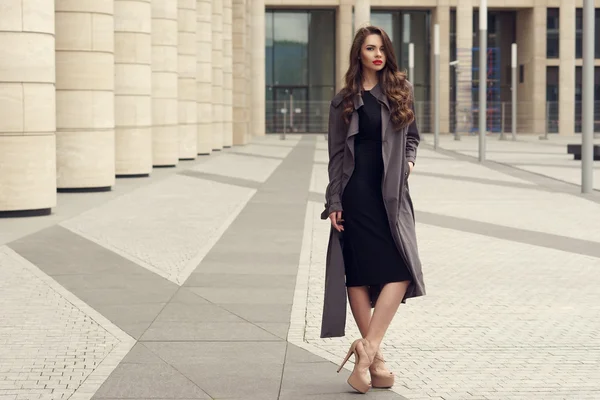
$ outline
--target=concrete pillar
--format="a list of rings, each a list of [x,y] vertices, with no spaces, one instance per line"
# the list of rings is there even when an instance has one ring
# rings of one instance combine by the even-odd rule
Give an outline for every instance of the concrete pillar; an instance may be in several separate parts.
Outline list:
[[[223,146],[227,148],[233,146],[233,43],[232,24],[233,20],[232,13],[232,0],[223,0],[223,121],[224,127],[223,142]]]
[[[440,91],[440,133],[448,133],[450,130],[450,68],[450,7],[446,5],[442,6],[438,6],[433,12],[433,23],[431,29],[431,37],[433,41],[433,25],[439,24],[440,34],[440,80],[441,84]],[[432,72],[433,70],[433,56],[432,58]],[[430,45],[433,47],[433,43]]]
[[[115,127],[114,104],[115,69],[114,60],[114,0],[78,1],[56,0],[56,71],[57,141],[57,189],[109,189],[115,182]]]
[[[55,132],[56,128],[55,73],[54,2],[50,1],[40,3],[33,7],[25,0],[4,0],[0,21],[0,214],[9,213],[13,211],[35,211],[41,214],[48,214],[56,204],[56,149]]]
[[[246,102],[247,106],[246,111],[247,116],[246,121],[247,132],[246,137],[247,142],[251,141],[253,134],[253,111],[252,107],[253,93],[253,83],[250,77],[252,76],[253,60],[253,56],[252,52],[253,46],[253,35],[252,0],[246,0],[246,72],[247,76],[246,83]]]
[[[345,83],[344,78],[349,66],[349,54],[353,40],[352,21],[352,0],[342,0],[342,2],[338,8],[336,18],[336,60],[337,72],[336,93],[344,87]]]
[[[575,127],[575,53],[576,32],[575,30],[576,24],[576,6],[572,0],[562,0],[560,7],[559,36],[560,61],[559,72],[559,134],[564,135],[573,135]]]
[[[196,10],[197,12],[196,0],[178,0],[178,68],[179,74],[178,79],[179,117],[178,115],[179,127],[179,159],[183,159],[187,160],[194,159],[197,155],[197,98],[196,94],[197,42],[197,23]]]
[[[197,74],[196,78],[197,86],[197,117],[198,121],[197,138],[197,153],[200,155],[208,155],[212,152],[213,138],[213,121],[212,91],[212,0],[197,0]]]
[[[472,126],[477,126],[477,119],[475,114],[470,111],[472,108],[472,87],[473,31],[473,0],[458,0],[456,16],[457,20],[457,58],[459,62],[459,70],[457,82],[456,116],[457,124],[457,132],[462,133],[469,132]],[[468,118],[473,118],[472,123],[460,121],[468,121]]]
[[[243,145],[247,143],[247,98],[247,79],[251,78],[246,73],[247,41],[246,0],[233,0],[233,27],[232,31],[233,45],[233,139],[233,145]]]
[[[523,81],[519,80],[517,92],[519,106],[518,111],[518,125],[523,132],[541,134],[545,132],[546,120],[546,69],[547,65],[546,52],[546,38],[547,10],[545,6],[535,6],[537,7],[517,11],[517,37],[519,68],[523,67]]]
[[[178,3],[174,0],[152,0],[152,91],[153,125],[152,129],[153,141],[153,166],[175,166],[178,162],[179,156],[178,109],[179,104],[178,97]]]
[[[223,4],[224,0],[213,0],[212,5],[212,92],[213,122],[212,126],[213,138],[212,150],[222,150],[224,143],[224,134],[223,99],[224,95],[223,90],[223,83],[224,79],[223,68]]]
[[[266,86],[265,67],[265,63],[266,59],[265,55],[265,4],[264,0],[253,0],[252,3],[252,27],[252,61],[253,64],[252,69],[253,91],[252,109],[253,117],[252,126],[254,136],[265,136],[265,90]]]
[[[115,35],[115,167],[117,176],[147,175],[152,171],[152,112],[151,27],[151,0],[115,0],[114,7]]]
[[[355,31],[362,27],[366,26],[371,25],[370,16],[370,9],[371,7],[370,0],[355,0],[354,11],[354,29]]]

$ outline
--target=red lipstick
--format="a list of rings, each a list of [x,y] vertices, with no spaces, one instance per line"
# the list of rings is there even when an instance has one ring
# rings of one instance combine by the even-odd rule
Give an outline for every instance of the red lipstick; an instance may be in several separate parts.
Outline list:
[[[376,60],[372,62],[374,63],[372,64],[378,65],[382,65],[383,61],[381,60]]]

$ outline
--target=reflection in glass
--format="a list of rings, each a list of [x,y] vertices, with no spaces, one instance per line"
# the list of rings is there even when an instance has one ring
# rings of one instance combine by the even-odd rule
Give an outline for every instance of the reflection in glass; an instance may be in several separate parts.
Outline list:
[[[559,58],[559,8],[548,8],[547,11],[547,58]]]
[[[307,68],[308,52],[308,13],[302,12],[274,12],[273,32],[274,42],[274,85],[306,85],[308,82],[308,72]]]
[[[266,72],[272,79],[267,78],[267,109],[266,124],[267,132],[310,132],[327,132],[327,114],[323,120],[323,104],[327,105],[325,114],[329,109],[328,104],[335,94],[335,10],[292,11],[268,10],[266,25],[267,32],[266,49],[271,51],[271,57],[267,56]]]

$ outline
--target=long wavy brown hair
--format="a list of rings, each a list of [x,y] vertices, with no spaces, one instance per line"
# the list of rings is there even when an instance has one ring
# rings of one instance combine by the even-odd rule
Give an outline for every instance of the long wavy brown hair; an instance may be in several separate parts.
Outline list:
[[[399,70],[391,40],[383,29],[373,26],[369,26],[358,29],[354,38],[350,53],[350,66],[345,75],[345,86],[342,90],[344,110],[343,115],[345,122],[349,124],[354,108],[353,99],[356,95],[360,95],[362,91],[363,76],[362,72],[361,49],[367,37],[373,34],[379,35],[382,39],[386,61],[384,68],[379,73],[379,83],[390,104],[392,122],[399,127],[403,127],[413,122],[415,117],[411,107],[412,101],[410,88],[407,82],[406,73]]]

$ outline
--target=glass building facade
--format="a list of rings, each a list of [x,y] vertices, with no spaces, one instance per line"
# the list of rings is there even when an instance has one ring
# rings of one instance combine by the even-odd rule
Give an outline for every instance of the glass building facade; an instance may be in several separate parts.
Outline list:
[[[336,81],[342,77],[336,76],[336,11],[332,9],[296,10],[266,9],[266,129],[268,133],[295,132],[322,133],[327,131],[329,104],[336,92]],[[430,24],[430,11],[380,10],[372,10],[372,23],[385,29],[392,39],[399,67],[408,71],[409,43],[414,43],[415,53],[415,75],[412,79],[419,102],[416,106],[417,112],[428,112],[424,109],[429,106],[431,73]]]
[[[335,61],[336,57],[335,44],[335,29],[336,23],[335,10],[267,10],[265,15],[266,23],[266,129],[268,133],[282,132],[323,132],[327,130],[329,103],[335,94]]]

